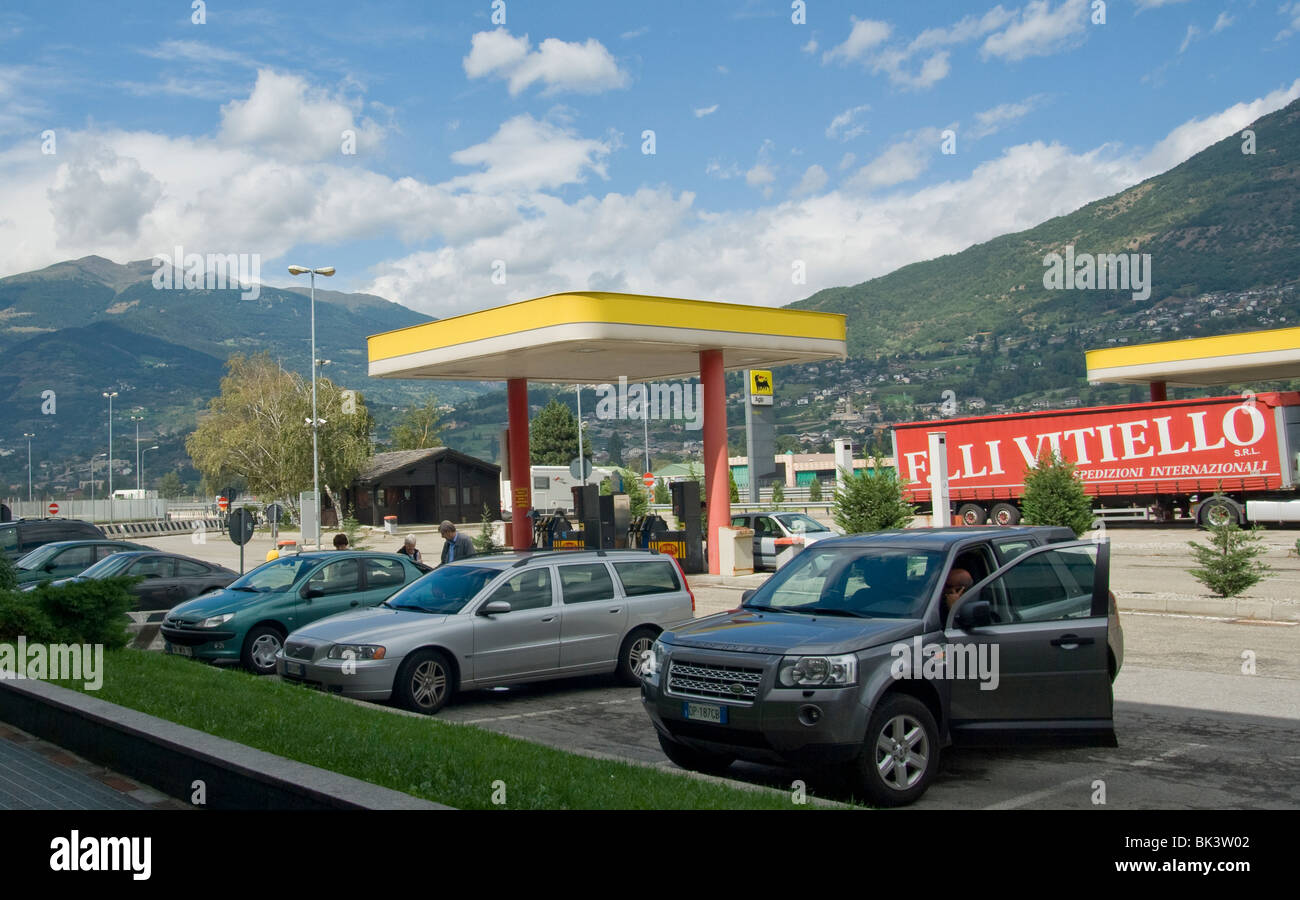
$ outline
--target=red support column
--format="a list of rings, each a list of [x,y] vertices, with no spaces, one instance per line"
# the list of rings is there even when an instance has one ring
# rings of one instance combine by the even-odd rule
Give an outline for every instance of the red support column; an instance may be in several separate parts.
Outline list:
[[[1153,402],[1161,402],[1167,400],[1166,382],[1150,382],[1150,400]]]
[[[507,381],[507,393],[509,440],[508,453],[512,494],[509,500],[512,512],[512,542],[515,549],[529,549],[532,545],[532,532],[531,521],[527,516],[531,506],[531,479],[529,437],[529,413],[527,387],[527,378],[515,378]]]
[[[699,353],[701,379],[703,390],[703,429],[704,463],[707,512],[708,570],[710,574],[720,574],[720,561],[718,529],[730,525],[730,510],[723,355],[721,350],[706,350]]]

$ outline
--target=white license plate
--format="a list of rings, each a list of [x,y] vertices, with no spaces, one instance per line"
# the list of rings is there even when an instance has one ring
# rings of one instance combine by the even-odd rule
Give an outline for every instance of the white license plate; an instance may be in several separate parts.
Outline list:
[[[305,677],[306,671],[305,664],[286,660],[284,664],[285,666],[285,674],[290,676],[301,677]]]
[[[179,645],[175,645],[168,643],[167,648],[168,653],[188,657],[193,657],[193,648],[188,646]]]
[[[707,704],[683,702],[683,718],[688,720],[706,722],[716,724],[727,724],[727,707]]]

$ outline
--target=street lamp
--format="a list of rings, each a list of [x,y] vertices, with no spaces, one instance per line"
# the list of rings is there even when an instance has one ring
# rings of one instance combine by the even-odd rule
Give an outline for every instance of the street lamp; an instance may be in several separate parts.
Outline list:
[[[112,462],[112,399],[119,394],[115,392],[102,392],[102,396],[108,399],[108,454],[107,458],[108,474],[108,494],[110,523],[114,521],[113,510]]]
[[[129,418],[135,422],[136,434],[136,453],[137,493],[142,489],[142,480],[140,475],[141,461],[141,457],[139,427],[139,423],[143,420],[143,416],[138,416],[134,415]]]
[[[315,547],[320,550],[320,530],[321,510],[319,483],[318,438],[318,429],[320,421],[317,415],[317,382],[316,369],[317,365],[316,350],[314,305],[314,278],[318,274],[326,278],[335,275],[335,267],[308,268],[291,264],[287,270],[292,275],[310,274],[311,344],[312,416],[309,422],[312,428],[313,456],[313,497],[315,509]]]
[[[91,511],[90,513],[92,521],[94,520],[95,511],[94,507],[95,497],[95,485],[94,470],[95,460],[106,455],[103,452],[92,456],[90,463],[91,497]]]
[[[32,433],[24,433],[24,436],[27,440],[28,459],[29,481],[29,494],[28,499],[30,505],[33,499],[32,490],[32,472],[31,449],[31,440],[35,435]]]
[[[159,445],[155,445],[148,448],[144,448],[140,453],[141,460],[140,463],[140,483],[142,483],[143,463],[143,453],[146,453],[150,451],[159,449]]]

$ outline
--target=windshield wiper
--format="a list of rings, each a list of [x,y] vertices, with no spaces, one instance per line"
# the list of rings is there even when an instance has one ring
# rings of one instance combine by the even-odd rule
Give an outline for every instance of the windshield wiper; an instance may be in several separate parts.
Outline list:
[[[852,610],[833,608],[813,608],[804,610],[809,613],[815,615],[847,616],[865,618],[870,618],[870,616]]]
[[[236,591],[253,592],[260,592],[260,590],[256,588],[244,585],[246,586],[233,586],[228,589]]]

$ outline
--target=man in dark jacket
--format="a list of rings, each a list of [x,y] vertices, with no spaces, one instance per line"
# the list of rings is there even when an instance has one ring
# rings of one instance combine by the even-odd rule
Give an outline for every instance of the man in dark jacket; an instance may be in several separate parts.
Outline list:
[[[445,519],[440,525],[439,530],[444,542],[441,555],[441,563],[446,563],[475,556],[475,551],[471,539],[467,536],[458,534],[454,524]]]

